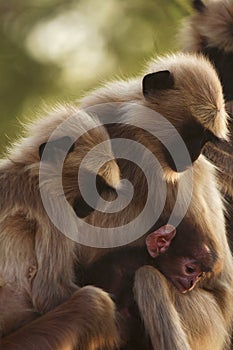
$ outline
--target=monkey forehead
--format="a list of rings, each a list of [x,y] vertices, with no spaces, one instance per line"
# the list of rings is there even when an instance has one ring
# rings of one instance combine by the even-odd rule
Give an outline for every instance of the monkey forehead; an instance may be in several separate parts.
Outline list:
[[[49,138],[54,138],[56,139],[63,136],[68,136],[74,140],[74,143],[81,136],[85,135],[85,137],[81,138],[82,142],[86,149],[90,149],[95,145],[102,141],[108,140],[109,138],[108,132],[104,126],[102,126],[98,118],[90,115],[84,111],[74,107],[75,106],[59,106],[27,126],[26,131],[30,136],[35,138],[39,137],[39,142],[42,143],[42,134],[46,142],[47,142]]]
[[[214,252],[209,248],[207,244],[203,244],[201,248],[200,249],[196,251],[195,258],[196,259],[199,261],[201,268],[202,271],[205,272],[211,272],[213,269],[217,259],[215,252]]]
[[[204,56],[201,55],[182,53],[156,58],[149,65],[147,71],[154,72],[164,70],[169,70],[173,75],[175,83],[174,89],[171,89],[165,92],[169,97],[169,101],[170,105],[174,100],[174,109],[177,103],[175,100],[180,99],[180,108],[186,110],[188,115],[194,117],[203,126],[213,132],[218,138],[227,139],[228,130],[227,125],[227,114],[225,110],[225,105],[223,96],[222,87],[216,72],[213,66]]]
[[[39,155],[38,148],[42,143],[57,139],[68,135],[73,140],[74,144],[78,138],[81,137],[81,141],[77,143],[77,152],[75,152],[76,156],[81,160],[84,154],[91,150],[97,145],[101,144],[102,151],[98,153],[105,156],[107,160],[114,158],[108,133],[105,127],[102,126],[98,118],[83,111],[74,106],[64,105],[59,105],[43,115],[39,117],[25,127],[25,134],[29,136],[20,140],[15,145],[9,153],[12,159],[19,161],[21,157],[24,163],[27,158],[29,163],[36,163],[39,159]]]

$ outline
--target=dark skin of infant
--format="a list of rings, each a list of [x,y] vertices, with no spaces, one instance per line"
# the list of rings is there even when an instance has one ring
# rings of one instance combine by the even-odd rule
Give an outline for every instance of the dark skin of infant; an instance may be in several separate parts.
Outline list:
[[[133,289],[135,272],[141,267],[147,265],[153,266],[161,272],[175,287],[179,292],[184,293],[191,291],[207,272],[211,272],[216,258],[214,250],[211,246],[210,242],[206,242],[195,227],[183,222],[179,225],[177,230],[171,225],[165,225],[147,235],[145,239],[145,246],[123,247],[104,256],[81,271],[81,278],[78,284],[82,286],[89,284],[97,286],[108,292],[114,298],[119,315],[119,324],[124,344],[121,349],[124,350],[153,350],[150,341],[146,335],[141,321],[136,303],[134,302]],[[77,275],[80,277],[80,271]]]

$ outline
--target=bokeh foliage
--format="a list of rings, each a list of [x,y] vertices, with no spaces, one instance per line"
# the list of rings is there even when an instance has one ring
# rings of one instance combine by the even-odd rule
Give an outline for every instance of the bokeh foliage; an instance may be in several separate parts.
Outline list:
[[[146,61],[150,56],[172,51],[176,49],[175,34],[182,18],[190,12],[189,1],[185,0],[38,0],[0,0],[0,106],[1,110],[0,121],[0,151],[14,139],[20,128],[18,120],[30,119],[35,116],[41,105],[50,104],[59,101],[71,101],[77,99],[87,90],[94,87],[103,81],[110,80],[118,76],[131,76],[138,73]]]

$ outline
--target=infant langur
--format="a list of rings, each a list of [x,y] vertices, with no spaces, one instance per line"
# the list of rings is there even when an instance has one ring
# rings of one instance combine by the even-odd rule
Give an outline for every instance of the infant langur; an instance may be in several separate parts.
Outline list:
[[[145,265],[150,265],[157,268],[176,288],[179,292],[184,293],[191,291],[202,278],[204,278],[205,274],[212,271],[216,259],[209,243],[200,233],[197,228],[193,228],[184,221],[179,226],[177,231],[172,225],[166,225],[147,235],[144,246],[124,247],[115,252],[108,254],[84,270],[82,284],[92,284],[102,288],[113,296],[116,302],[118,311],[120,312],[122,318],[127,321],[127,330],[123,331],[127,338],[126,343],[128,344],[133,337],[133,344],[139,344],[142,340],[134,338],[142,338],[137,334],[141,334],[141,322],[136,322],[139,318],[136,305],[134,302],[133,291],[134,277],[136,270]]]

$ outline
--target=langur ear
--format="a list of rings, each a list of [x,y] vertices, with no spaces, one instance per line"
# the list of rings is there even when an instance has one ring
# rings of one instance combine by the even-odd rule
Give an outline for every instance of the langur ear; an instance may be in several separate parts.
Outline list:
[[[161,71],[153,73],[147,74],[143,79],[142,85],[143,93],[144,97],[148,97],[148,95],[152,95],[158,91],[164,90],[171,89],[174,87],[174,80],[173,75],[167,70],[163,70],[165,71]]]
[[[201,1],[203,0],[193,0],[192,5],[195,10],[201,13],[202,12],[206,9],[206,8],[205,4]]]
[[[57,157],[57,155],[60,151],[67,152],[67,154],[71,153],[74,149],[74,147],[72,139],[68,136],[64,136],[56,140],[47,142],[44,143],[39,146],[39,157],[44,161],[54,161]],[[46,146],[46,151],[44,154],[44,150]]]
[[[164,253],[169,247],[172,240],[176,234],[176,230],[174,226],[170,225],[166,225],[161,227],[157,230],[149,234],[146,238],[146,244],[148,252],[151,256],[151,257],[155,258],[160,254]]]

